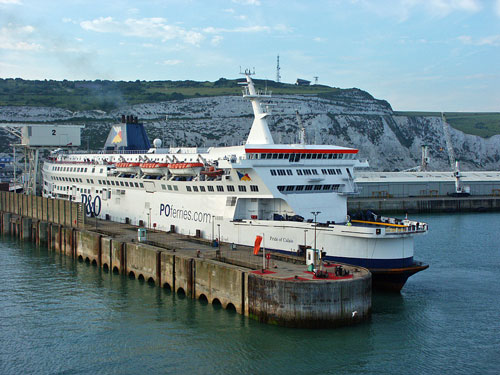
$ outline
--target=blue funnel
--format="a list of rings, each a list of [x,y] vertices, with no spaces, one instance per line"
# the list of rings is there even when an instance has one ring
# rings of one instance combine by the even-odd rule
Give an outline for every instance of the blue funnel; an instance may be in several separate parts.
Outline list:
[[[113,125],[107,138],[104,148],[107,151],[143,150],[150,150],[151,145],[142,123],[139,123],[137,117],[122,115],[122,122],[116,125]]]

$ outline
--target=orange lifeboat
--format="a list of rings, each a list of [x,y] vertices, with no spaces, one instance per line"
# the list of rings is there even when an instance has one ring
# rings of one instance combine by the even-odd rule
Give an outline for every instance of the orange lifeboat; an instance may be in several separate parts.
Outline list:
[[[201,171],[204,166],[204,163],[192,162],[178,162],[174,163],[167,164],[171,174],[177,176],[192,176],[197,175]]]
[[[215,178],[219,176],[223,175],[224,171],[220,169],[215,169],[215,167],[214,166],[210,166],[207,170],[201,171],[201,174],[206,176],[210,178]]]
[[[116,170],[121,173],[127,173],[134,174],[139,172],[140,168],[140,163],[136,162],[119,162],[115,163]]]
[[[142,171],[145,175],[166,175],[168,172],[169,168],[169,164],[167,163],[149,162],[145,162],[147,163],[142,163],[141,162],[140,167]]]

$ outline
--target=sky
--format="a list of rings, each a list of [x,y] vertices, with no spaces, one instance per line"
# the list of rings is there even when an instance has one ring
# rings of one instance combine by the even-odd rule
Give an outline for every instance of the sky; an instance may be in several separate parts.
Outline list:
[[[500,111],[500,0],[224,0],[103,0],[0,0],[0,78],[91,80],[182,80],[213,81],[222,77],[230,79],[238,78],[240,69],[255,68],[256,78],[276,80],[276,61],[279,54],[282,82],[294,83],[298,77],[331,86],[345,88],[357,87],[368,92],[377,98],[389,101],[395,111]]]

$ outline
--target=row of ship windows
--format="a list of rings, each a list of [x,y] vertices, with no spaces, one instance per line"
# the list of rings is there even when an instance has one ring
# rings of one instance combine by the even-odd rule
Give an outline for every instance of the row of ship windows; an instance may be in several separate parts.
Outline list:
[[[294,185],[282,186],[278,186],[278,190],[281,192],[290,192],[315,191],[338,191],[338,190],[340,186],[339,184],[334,184],[330,185],[329,184],[325,185]]]
[[[52,168],[50,168],[54,171],[65,172],[87,173],[88,169],[89,168],[83,167],[68,167],[56,166],[52,166]],[[105,168],[100,168],[99,171],[99,173],[103,173],[104,169]],[[93,167],[91,171],[91,173],[95,173],[95,167]]]
[[[72,182],[79,183],[77,182],[81,183],[83,182],[81,178],[64,177],[54,176],[54,180],[59,181]],[[89,181],[87,178],[87,183],[89,183]]]
[[[209,192],[214,192],[214,186],[208,185],[207,187],[203,186],[186,186],[186,190],[189,192],[193,191],[194,192],[205,192],[207,188]],[[248,188],[244,185],[238,185],[238,191],[241,192],[246,192]],[[256,185],[250,185],[250,191],[253,192],[258,192],[259,190],[258,186]],[[228,192],[235,192],[235,187],[232,185],[227,185],[226,187]],[[216,185],[217,192],[224,192],[224,186],[220,185]],[[162,185],[163,190],[164,189],[164,185]],[[169,189],[170,191],[170,185],[168,185]]]
[[[283,176],[287,175],[292,176],[294,172],[290,169],[270,169],[270,172],[272,176],[278,176],[276,175]],[[315,169],[296,169],[297,175],[318,175],[318,171]],[[325,175],[341,175],[342,173],[341,169],[335,169],[332,168],[328,169],[321,169],[322,174]]]
[[[355,155],[353,154],[330,153],[326,154],[320,153],[309,153],[305,154],[297,153],[249,153],[248,156],[249,159],[287,159],[292,162],[296,162],[300,160],[309,159],[353,159]]]
[[[86,173],[88,168],[80,167],[68,167],[56,166],[52,166],[52,170],[54,171],[73,172],[80,172]],[[100,172],[102,173],[103,169],[102,168]]]
[[[69,187],[67,186],[55,186],[55,190],[66,191],[70,190],[69,189]],[[88,194],[92,193],[90,189],[78,188],[77,187],[77,191],[81,191],[81,193]]]
[[[131,187],[142,188],[144,187],[143,183],[131,182],[123,181],[103,180],[97,180],[98,184],[101,185],[120,186]],[[58,181],[67,182],[83,183],[83,180],[81,178],[65,177],[53,176],[54,180]],[[86,183],[94,185],[94,180],[92,179],[86,179]]]
[[[134,182],[120,181],[116,181],[116,184],[114,180],[97,180],[98,182],[98,184],[103,185],[120,186],[142,188],[144,187],[143,183]]]
[[[143,183],[131,182],[123,181],[103,180],[97,180],[100,185],[120,186],[129,187],[143,188],[144,187]],[[209,185],[207,186],[186,186],[186,190],[189,192],[193,191],[196,192],[207,192],[205,191],[213,192],[215,191],[214,186]],[[56,180],[71,182],[82,182],[82,180],[77,178],[55,177]],[[161,184],[162,189],[172,191],[178,191],[178,185],[169,185]],[[259,190],[257,185],[250,185],[250,192],[258,192]],[[245,185],[238,185],[238,191],[243,192],[248,191]],[[224,186],[220,185],[216,185],[217,192],[224,192]],[[235,187],[231,185],[226,186],[228,192],[235,192]],[[87,183],[94,184],[94,181],[91,179],[86,179]],[[67,187],[62,189],[60,187],[56,187],[57,190],[67,190]]]

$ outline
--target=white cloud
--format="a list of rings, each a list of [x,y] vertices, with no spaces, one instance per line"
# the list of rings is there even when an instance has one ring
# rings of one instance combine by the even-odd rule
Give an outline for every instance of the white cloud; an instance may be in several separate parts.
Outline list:
[[[232,0],[233,4],[234,3],[245,5],[251,5],[260,6],[261,4],[260,0]]]
[[[479,39],[478,41],[478,45],[485,45],[500,46],[500,35],[493,35],[485,37]]]
[[[482,9],[481,4],[479,0],[427,0],[423,1],[419,1],[420,4],[425,4],[431,11],[436,12],[441,15],[446,15],[452,12],[457,11],[476,12]]]
[[[194,45],[198,45],[205,37],[199,32],[187,30],[175,25],[170,25],[166,23],[166,19],[158,17],[156,18],[148,18],[136,19],[130,18],[123,21],[116,21],[111,17],[101,17],[96,19],[88,21],[84,21],[80,23],[81,27],[86,30],[104,33],[114,33],[126,36],[161,39],[164,42],[170,40],[179,39],[187,43]]]
[[[464,44],[479,46],[500,46],[500,34],[496,34],[498,35],[492,35],[476,39],[474,39],[470,36],[466,35],[460,36],[457,39]]]
[[[234,32],[247,33],[266,32],[270,31],[272,29],[271,28],[267,26],[256,25],[254,26],[247,26],[235,28],[233,30]]]
[[[325,38],[319,37],[315,37],[314,36],[313,41],[321,43],[319,42],[325,42],[326,40]]]
[[[465,12],[474,13],[482,10],[482,5],[480,0],[404,0],[397,2],[391,1],[385,2],[365,0],[357,0],[351,2],[356,6],[358,5],[371,12],[375,13],[380,16],[394,16],[398,18],[400,22],[406,21],[412,14],[422,10],[429,16],[442,18],[454,12]]]
[[[287,33],[289,33],[293,31],[293,28],[290,27],[286,25],[282,24],[277,24],[272,28],[276,31]]]
[[[156,64],[171,66],[177,65],[182,63],[182,60],[171,59],[169,60],[165,60],[161,62],[160,62]]]
[[[291,32],[292,29],[282,24],[278,24],[272,28],[268,26],[258,25],[237,27],[232,29],[211,27],[207,27],[202,30],[205,33],[209,34],[232,33],[255,33],[276,31],[281,32]]]
[[[0,0],[0,4],[5,5],[11,4],[20,5],[22,4],[20,0]]]
[[[498,17],[500,17],[500,0],[496,0],[496,1],[494,5],[494,9]]]
[[[479,0],[403,0],[401,3],[401,7],[402,15],[408,17],[413,10],[421,8],[432,16],[440,17],[444,17],[453,12],[469,12],[473,13],[481,10],[482,6]]]
[[[472,37],[468,35],[461,35],[463,36],[459,36],[457,39],[461,42],[465,44],[471,44],[472,42]]]
[[[223,39],[223,37],[219,35],[214,36],[211,40],[211,44],[215,46],[219,45],[219,44]]]
[[[18,27],[8,23],[7,27],[2,27],[0,30],[0,49],[15,50],[32,51],[36,51],[42,49],[42,47],[40,44],[33,42],[29,40],[35,29],[34,27],[29,25]]]

